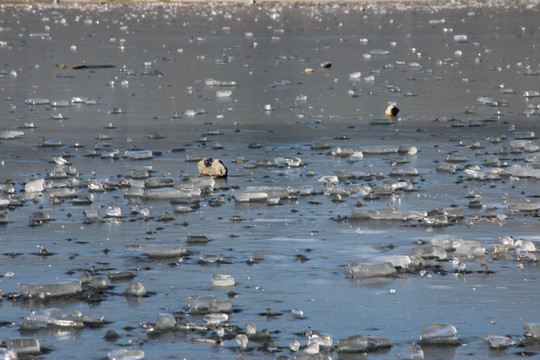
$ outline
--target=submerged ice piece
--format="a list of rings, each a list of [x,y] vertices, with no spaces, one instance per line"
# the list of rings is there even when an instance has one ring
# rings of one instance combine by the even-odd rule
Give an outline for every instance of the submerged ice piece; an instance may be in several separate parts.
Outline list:
[[[422,329],[422,332],[420,338],[420,342],[422,346],[427,345],[444,346],[448,346],[450,345],[455,346],[459,345],[459,341],[456,336],[457,330],[453,325],[447,324],[433,324],[429,325],[425,325]]]
[[[353,279],[357,280],[378,277],[385,277],[394,275],[396,272],[396,270],[390,261],[385,263],[373,264],[349,264],[347,271],[348,275]]]
[[[25,298],[32,299],[36,298],[43,299],[58,297],[66,297],[78,295],[82,292],[81,284],[79,280],[60,280],[56,281],[32,284],[20,284],[19,286],[22,294]]]

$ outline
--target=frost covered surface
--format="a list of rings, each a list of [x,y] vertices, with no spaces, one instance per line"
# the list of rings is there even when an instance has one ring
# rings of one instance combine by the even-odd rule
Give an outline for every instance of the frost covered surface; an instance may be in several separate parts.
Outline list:
[[[161,3],[115,4],[5,4],[0,6],[0,95],[0,214],[2,319],[0,347],[25,353],[42,353],[39,358],[86,358],[89,351],[98,358],[225,358],[244,356],[266,359],[322,351],[337,359],[339,352],[370,352],[369,359],[405,357],[409,352],[431,358],[498,357],[488,349],[498,349],[511,359],[538,352],[537,294],[540,200],[540,116],[538,2],[392,2],[299,5],[282,3],[194,5]],[[199,177],[197,163],[206,158],[219,159],[228,168],[227,178]],[[397,117],[386,117],[384,113],[389,104],[401,109]],[[449,341],[463,346],[438,349]]]

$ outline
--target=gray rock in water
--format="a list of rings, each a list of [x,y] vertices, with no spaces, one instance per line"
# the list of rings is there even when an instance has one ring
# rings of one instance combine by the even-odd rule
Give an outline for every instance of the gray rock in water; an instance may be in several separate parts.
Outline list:
[[[339,340],[337,348],[338,352],[347,353],[367,352],[374,351],[378,351],[384,349],[390,348],[392,345],[389,339],[383,338],[378,338],[359,335],[355,335],[345,339]]]
[[[142,283],[138,281],[131,281],[126,288],[124,295],[130,297],[143,297],[147,295],[146,291]]]
[[[375,264],[370,265],[366,264],[350,264],[347,270],[349,277],[356,280],[367,279],[369,278],[390,276],[395,274],[396,270],[390,261],[385,263]]]
[[[227,169],[221,160],[217,159],[209,158],[205,158],[198,162],[198,168],[200,176],[224,177],[226,177],[228,173]]]
[[[459,345],[459,341],[456,336],[457,330],[453,325],[449,324],[432,324],[430,325],[425,325],[422,329],[420,340],[421,345],[426,345],[447,346],[451,345],[455,346]]]

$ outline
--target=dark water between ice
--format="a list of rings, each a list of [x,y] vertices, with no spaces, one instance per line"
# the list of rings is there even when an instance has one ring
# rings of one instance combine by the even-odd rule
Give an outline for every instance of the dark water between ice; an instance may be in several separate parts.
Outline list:
[[[23,131],[25,135],[0,142],[0,182],[14,183],[14,193],[2,193],[2,199],[26,198],[24,205],[4,208],[10,222],[0,228],[0,287],[5,295],[0,305],[0,340],[27,336],[39,339],[45,359],[101,359],[117,348],[143,350],[147,359],[256,358],[295,357],[286,347],[294,339],[306,346],[305,330],[327,334],[337,341],[356,334],[385,337],[393,342],[391,350],[367,354],[368,359],[409,358],[409,347],[418,342],[423,325],[435,323],[453,324],[462,345],[456,348],[424,350],[425,359],[508,358],[540,354],[538,346],[512,347],[503,351],[491,351],[483,338],[488,334],[509,335],[517,342],[524,336],[523,323],[540,322],[538,307],[539,264],[513,252],[498,257],[491,254],[503,235],[539,243],[539,97],[526,97],[540,91],[538,3],[511,5],[473,3],[469,6],[373,5],[360,12],[358,5],[185,7],[145,5],[123,6],[2,6],[0,28],[0,121],[3,129]],[[71,178],[121,183],[132,170],[149,170],[152,177],[171,177],[179,188],[198,176],[196,159],[208,156],[221,159],[229,169],[229,178],[216,181],[213,192],[201,195],[193,212],[175,215],[172,202],[126,198],[124,187],[91,194],[86,187],[75,188],[78,195],[93,197],[91,205],[73,205],[71,198],[56,204],[46,190],[33,199],[23,192],[27,180],[44,178],[54,187],[65,187]],[[458,273],[452,255],[423,269],[379,280],[353,281],[346,276],[350,263],[368,263],[380,255],[410,255],[418,244],[445,237],[479,241],[487,255],[456,260],[466,264],[467,274]],[[78,299],[41,301],[9,300],[20,291],[18,284],[80,278],[85,272],[106,277],[108,271],[131,271],[151,295],[135,300],[122,296],[128,281],[107,281],[113,288],[92,304]],[[213,332],[174,332],[151,338],[141,323],[155,323],[158,312],[174,313],[180,320],[205,325],[203,317],[186,312],[189,296],[210,296],[233,302],[227,325],[238,326],[221,345],[191,341],[195,338],[218,339]],[[18,330],[31,311],[52,308],[106,316],[104,326],[79,330],[44,329],[29,333]],[[445,226],[429,227],[418,222],[349,220],[354,209],[385,209],[390,202],[396,210],[458,209],[465,216]],[[297,199],[281,199],[278,205],[237,202],[234,196],[254,188],[292,186]],[[239,350],[234,338],[251,321],[261,330],[267,328],[278,348]],[[124,245],[184,244],[188,255],[157,262],[140,253],[124,250]],[[416,145],[418,154],[368,154],[356,161],[330,154],[337,149],[402,145]],[[372,199],[346,193],[351,185],[379,186],[402,179],[412,183],[414,189]],[[502,163],[499,179],[473,180],[464,170],[475,165],[488,170],[487,157],[496,156]],[[85,224],[84,209],[96,209],[105,217],[107,206],[120,206],[123,218]],[[49,179],[56,166],[49,160],[62,154],[79,173],[66,179]],[[303,167],[255,166],[259,161],[300,157]],[[237,283],[231,290],[211,286],[214,274],[231,274]],[[401,111],[393,124],[378,125],[389,102],[395,102]],[[449,155],[464,155],[455,173],[436,171]],[[340,174],[341,201],[335,189],[327,194],[321,176]],[[133,148],[152,150],[152,160],[130,160],[121,156]],[[51,221],[30,227],[30,214],[47,211]],[[418,170],[418,177],[389,176],[393,168]],[[201,255],[224,255],[222,264],[200,264]],[[186,244],[189,235],[205,235],[208,245]],[[511,166],[523,166],[530,178],[508,173]],[[132,210],[134,201],[151,213],[149,219]],[[532,203],[530,212],[513,211],[512,204]],[[80,65],[115,65],[111,68],[70,70]],[[238,83],[234,86],[209,86],[207,79]],[[118,149],[119,159],[101,158],[101,154]],[[39,145],[55,138],[64,146],[44,147]],[[112,342],[102,338],[111,329],[120,336]],[[470,208],[469,203],[476,194],[484,207]],[[311,196],[298,195],[306,185],[315,188]],[[257,252],[265,255],[261,262],[248,264]],[[260,316],[270,308],[282,315],[275,317]],[[68,107],[51,107],[54,101],[68,101]],[[176,217],[171,221],[160,221],[166,211]],[[296,319],[290,310],[302,309],[304,316]],[[48,105],[28,104],[39,99],[49,99]],[[217,97],[217,91],[231,90],[231,96]],[[330,149],[316,149],[317,142],[327,142]],[[90,103],[72,103],[73,98],[89,99]],[[200,109],[202,113],[190,117],[187,111]],[[487,264],[493,274],[486,274],[481,264]],[[39,256],[44,247],[53,255]],[[246,162],[232,162],[240,154]],[[348,76],[361,71],[358,80]],[[328,60],[332,68],[319,67]],[[328,357],[342,358],[332,351]]]

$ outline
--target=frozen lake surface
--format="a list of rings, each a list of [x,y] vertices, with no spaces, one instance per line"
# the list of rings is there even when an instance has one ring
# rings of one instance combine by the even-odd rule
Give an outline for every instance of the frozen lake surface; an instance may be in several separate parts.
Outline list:
[[[540,210],[540,31],[537,1],[406,4],[254,5],[2,5],[0,25],[0,184],[0,333],[1,347],[40,353],[39,359],[201,358],[415,359],[515,358],[540,356],[538,313]],[[457,329],[458,346],[427,346],[427,324],[449,324]],[[346,353],[344,338],[362,335],[391,341],[391,348],[378,343],[361,352]],[[220,159],[229,171],[226,178],[199,177],[198,164],[205,157]],[[485,340],[488,335],[505,336],[506,346],[496,350]],[[389,103],[401,110],[395,118],[384,116]],[[438,330],[447,341],[453,332],[450,326]],[[291,352],[289,344],[296,340],[301,348]],[[121,348],[132,353],[114,355]]]

